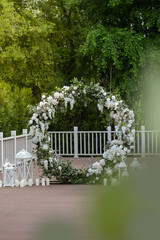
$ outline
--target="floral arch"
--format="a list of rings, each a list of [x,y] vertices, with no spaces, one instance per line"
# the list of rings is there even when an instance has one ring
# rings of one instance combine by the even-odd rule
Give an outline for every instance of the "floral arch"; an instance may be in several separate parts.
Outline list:
[[[94,183],[101,182],[105,176],[105,178],[110,178],[116,171],[118,163],[128,155],[133,147],[135,131],[133,128],[134,120],[134,115],[133,111],[128,109],[124,102],[119,97],[106,92],[99,84],[90,83],[90,85],[85,85],[81,82],[76,81],[70,86],[65,86],[59,91],[53,92],[51,96],[43,95],[40,103],[32,109],[33,114],[29,122],[30,132],[33,138],[33,142],[35,145],[35,151],[37,158],[37,163],[42,167],[44,175],[45,175],[51,178],[55,176],[60,183]],[[99,111],[104,113],[109,111],[110,117],[115,123],[116,134],[117,138],[114,140],[108,143],[108,147],[103,154],[103,158],[99,162],[95,162],[89,169],[76,169],[71,166],[71,162],[59,161],[51,155],[52,151],[50,147],[50,136],[48,132],[49,126],[50,124],[56,116],[56,112],[59,108],[63,112],[69,104],[72,111],[74,104],[80,98],[84,99],[84,104],[86,105],[88,100],[96,99]]]

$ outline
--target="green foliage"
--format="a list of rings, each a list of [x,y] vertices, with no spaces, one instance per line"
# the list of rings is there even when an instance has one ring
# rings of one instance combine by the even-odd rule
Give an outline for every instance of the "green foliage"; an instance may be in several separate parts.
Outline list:
[[[32,94],[30,89],[26,89],[24,88],[20,89],[17,87],[12,87],[8,84],[1,82],[0,83],[0,130],[2,133],[3,131],[5,136],[9,136],[11,130],[17,130],[17,134],[21,134],[22,133],[22,129],[27,128],[28,122],[30,117],[29,112],[28,103],[31,103]]]
[[[102,82],[105,77],[105,84],[107,89],[113,92],[117,87],[123,96],[128,93],[135,92],[134,81],[130,78],[136,74],[137,74],[138,70],[137,62],[141,62],[142,56],[141,58],[143,46],[142,45],[142,37],[138,34],[132,31],[128,31],[125,29],[113,28],[108,31],[104,26],[100,25],[95,29],[94,29],[88,33],[86,41],[82,49],[83,54],[88,58],[91,77],[95,77],[97,74],[97,78],[100,78]],[[126,87],[126,82],[127,80],[128,87]]]
[[[85,184],[86,182],[86,174],[87,170],[83,169],[77,169],[71,166],[72,162],[70,161],[52,161],[51,167],[49,164],[49,167],[50,168],[42,170],[44,171],[43,174],[51,178],[54,176],[59,183],[72,184]]]
[[[90,81],[99,82],[107,91],[118,92],[128,105],[136,111],[137,121],[140,121],[141,115],[141,104],[144,90],[143,83],[145,76],[144,72],[150,62],[152,66],[159,63],[160,41],[159,35],[160,25],[160,16],[158,10],[160,7],[160,1],[130,0],[110,0],[106,1],[102,0],[50,0],[46,1],[24,0],[0,0],[0,80],[9,83],[12,87],[27,88],[32,91],[32,104],[38,103],[43,92],[49,92],[53,91],[58,87],[69,85],[74,77],[82,78],[84,83],[89,83]],[[82,127],[87,128],[91,123],[90,119],[82,123]],[[84,109],[78,110],[84,119]],[[66,125],[67,126],[72,119],[74,112],[72,112],[70,119]],[[90,113],[95,110],[90,106]],[[86,115],[92,116],[89,112],[86,112]],[[77,105],[77,110],[81,107]],[[61,125],[64,125],[63,120]]]

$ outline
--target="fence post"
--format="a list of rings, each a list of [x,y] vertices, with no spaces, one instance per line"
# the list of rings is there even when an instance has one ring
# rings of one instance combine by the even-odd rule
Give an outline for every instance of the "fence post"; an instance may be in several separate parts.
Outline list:
[[[141,126],[142,134],[142,157],[145,157],[145,126]]]
[[[27,136],[27,129],[23,129],[22,132],[23,135],[25,135],[25,145],[26,151],[28,151],[28,147]]]
[[[3,171],[4,160],[3,151],[3,132],[0,132],[1,148],[1,159],[2,169],[2,173]]]
[[[110,143],[111,141],[111,126],[108,126],[107,129],[107,138]]]
[[[16,148],[16,131],[11,131],[11,137],[14,137],[14,145],[13,158],[15,164],[15,156],[17,151]]]
[[[74,158],[78,158],[78,127],[74,127]]]

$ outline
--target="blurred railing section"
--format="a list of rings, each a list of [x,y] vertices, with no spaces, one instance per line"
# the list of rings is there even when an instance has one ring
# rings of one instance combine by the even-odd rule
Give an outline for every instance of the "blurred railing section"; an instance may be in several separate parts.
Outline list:
[[[75,158],[81,156],[102,156],[102,155],[106,148],[107,141],[110,141],[116,139],[116,132],[112,130],[110,126],[108,126],[106,131],[79,131],[78,127],[74,127],[74,131],[50,131],[51,141],[51,147],[55,152],[57,154],[64,156],[74,156]],[[14,165],[14,158],[16,154],[22,149],[26,149],[28,152],[32,153],[33,145],[31,135],[27,133],[27,129],[23,129],[22,135],[16,135],[16,131],[11,131],[11,136],[3,138],[3,132],[0,132],[0,169],[1,171],[3,166],[6,159]],[[131,155],[138,155],[144,157],[147,155],[156,155],[160,154],[160,131],[149,130],[145,130],[145,126],[141,126],[141,130],[137,130],[135,133],[135,137],[134,148],[130,154]]]

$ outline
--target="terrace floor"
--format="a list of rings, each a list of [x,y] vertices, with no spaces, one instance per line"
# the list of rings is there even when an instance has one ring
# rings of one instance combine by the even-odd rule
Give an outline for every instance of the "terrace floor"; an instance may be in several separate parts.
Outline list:
[[[0,188],[0,240],[63,240],[61,239],[70,240],[78,240],[84,239],[88,240],[93,238],[81,236],[81,233],[85,232],[84,228],[86,227],[84,220],[86,216],[87,209],[92,205],[95,194],[97,195],[97,191],[104,188],[103,186],[75,185],[64,185],[56,184],[48,186],[41,187],[32,186],[34,187],[15,188],[17,187],[12,188],[8,187],[4,188]],[[80,158],[78,159],[73,159],[73,165],[76,167],[88,167],[95,161],[99,159],[95,158]],[[73,234],[72,230],[78,228],[78,237],[66,237],[66,234]],[[60,232],[64,232],[64,236],[61,238],[56,237],[56,231]],[[36,166],[34,169],[34,179],[38,177],[39,173]],[[69,228],[66,233],[62,230],[64,226],[64,229]],[[66,223],[68,224],[66,228]]]
[[[0,213],[0,240],[49,240],[51,239],[60,240],[64,239],[59,237],[58,234],[57,229],[66,229],[66,223],[68,228],[67,235],[72,233],[71,229],[74,229],[78,227],[79,231],[78,235],[83,232],[80,229],[82,226],[84,221],[85,211],[88,205],[90,205],[93,198],[94,191],[99,186],[75,185],[62,185],[57,184],[48,186],[40,187],[10,188],[0,188],[0,204],[1,208]],[[71,240],[75,238],[71,238],[65,236],[65,239]],[[74,239],[76,240],[85,238],[76,238]]]

